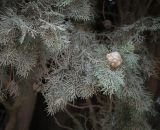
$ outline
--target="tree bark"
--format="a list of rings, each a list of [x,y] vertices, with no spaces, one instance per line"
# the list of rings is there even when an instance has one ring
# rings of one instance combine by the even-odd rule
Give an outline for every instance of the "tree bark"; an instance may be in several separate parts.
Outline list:
[[[23,102],[25,103],[22,103],[22,105],[17,114],[17,121],[16,130],[29,130],[30,125],[32,118],[33,113],[36,99],[36,95],[33,93],[29,93],[31,94],[27,96],[29,97]]]
[[[16,126],[17,116],[18,109],[13,109],[9,110],[9,119],[6,125],[6,126],[5,130],[14,130]]]

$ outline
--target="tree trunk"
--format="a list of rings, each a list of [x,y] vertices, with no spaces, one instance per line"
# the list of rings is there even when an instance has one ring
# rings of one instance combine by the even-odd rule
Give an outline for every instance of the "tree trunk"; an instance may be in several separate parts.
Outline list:
[[[16,126],[17,116],[18,109],[13,109],[9,110],[9,119],[6,125],[6,126],[5,130],[14,130]]]
[[[29,96],[28,94],[28,98],[23,102],[25,103],[22,103],[22,105],[17,114],[17,121],[16,130],[29,130],[30,125],[32,118],[34,108],[36,99],[36,95],[32,93],[31,95],[31,92]]]

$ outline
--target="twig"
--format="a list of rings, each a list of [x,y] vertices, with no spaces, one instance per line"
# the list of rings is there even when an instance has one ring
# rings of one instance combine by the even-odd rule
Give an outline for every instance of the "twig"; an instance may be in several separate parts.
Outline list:
[[[103,5],[102,12],[104,20],[106,19],[105,16],[105,0],[103,0]]]
[[[71,104],[72,103],[66,103],[70,106],[78,109],[88,109],[90,106],[79,106]],[[91,106],[96,108],[97,106],[97,108],[101,108],[103,106],[97,105],[93,105]]]
[[[89,110],[90,114],[90,118],[92,122],[93,128],[95,130],[99,130],[97,128],[97,124],[95,112],[92,106],[92,103],[90,99],[88,99],[85,101],[89,104],[89,108],[90,112]]]
[[[83,130],[83,128],[81,124],[78,119],[77,119],[66,109],[65,108],[66,113],[71,117],[73,121],[76,125],[76,127],[77,125],[79,129]]]
[[[70,130],[74,130],[72,128],[65,126],[60,123],[56,117],[54,117],[56,123],[59,127]]]
[[[88,118],[85,116],[79,113],[75,115],[82,117],[83,119],[84,117],[85,122],[84,123],[85,130],[89,130],[87,128],[87,123],[89,119],[90,118]]]
[[[143,10],[141,14],[141,16],[144,16],[147,12],[149,8],[153,1],[154,0],[149,0],[149,1],[145,7],[144,6]]]

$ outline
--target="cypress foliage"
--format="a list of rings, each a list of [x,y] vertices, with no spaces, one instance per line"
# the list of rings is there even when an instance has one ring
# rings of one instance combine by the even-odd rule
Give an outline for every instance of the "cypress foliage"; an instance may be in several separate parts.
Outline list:
[[[100,129],[105,130],[152,130],[147,122],[147,113],[154,114],[152,96],[146,90],[145,82],[148,77],[156,74],[155,68],[155,64],[152,57],[148,53],[144,45],[146,36],[144,32],[151,32],[154,36],[160,29],[160,17],[155,18],[149,17],[143,18],[130,25],[124,25],[121,27],[117,27],[114,32],[100,33],[96,33],[90,29],[86,31],[82,27],[78,28],[76,23],[82,24],[86,26],[90,26],[90,24],[94,24],[95,20],[94,4],[89,0],[39,0],[22,4],[20,9],[17,9],[9,7],[4,10],[0,17],[0,62],[1,72],[0,76],[1,84],[1,101],[6,103],[8,97],[3,95],[9,95],[13,98],[24,93],[25,87],[24,85],[18,83],[24,80],[29,81],[30,76],[36,78],[34,85],[38,86],[46,101],[48,113],[53,115],[60,110],[64,110],[68,102],[72,102],[78,98],[86,99],[98,93],[109,97],[114,103],[114,112],[107,113],[104,106],[99,113],[98,112],[101,123]],[[113,69],[106,58],[106,55],[112,52],[119,52],[123,60],[121,65]]]

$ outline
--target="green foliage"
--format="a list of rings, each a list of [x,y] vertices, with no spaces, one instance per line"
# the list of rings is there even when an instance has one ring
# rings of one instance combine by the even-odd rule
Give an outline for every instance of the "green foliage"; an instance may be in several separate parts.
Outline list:
[[[36,83],[42,87],[41,91],[46,101],[49,114],[53,114],[60,110],[64,110],[68,102],[73,102],[76,98],[81,98],[85,99],[90,97],[94,94],[99,93],[108,96],[115,101],[115,112],[108,113],[103,111],[106,115],[101,118],[103,126],[102,129],[106,128],[108,130],[108,121],[107,117],[112,120],[111,128],[125,130],[149,130],[150,128],[146,119],[146,113],[148,112],[153,113],[151,96],[145,89],[145,82],[147,77],[154,74],[154,63],[143,45],[145,38],[144,31],[149,31],[155,33],[160,30],[160,18],[144,18],[130,25],[123,26],[112,32],[101,34],[91,32],[83,31],[83,28],[78,30],[73,23],[77,21],[82,23],[87,22],[94,21],[93,16],[93,4],[88,0],[46,0],[48,1],[39,0],[41,1],[25,3],[20,10],[8,9],[0,16],[0,65],[5,73],[8,77],[6,78],[4,74],[0,74],[2,90],[6,88],[3,78],[9,79],[10,75],[4,67],[9,66],[12,71],[12,81],[9,87],[16,86],[15,89],[6,89],[11,96],[17,96],[16,92],[21,93],[22,89],[19,90],[18,87],[27,87],[25,86],[19,86],[18,82],[25,78],[26,82],[30,78],[34,78]],[[123,60],[123,64],[116,69],[111,68],[106,58],[106,54],[114,51],[118,51],[121,55]],[[33,71],[35,75],[31,75],[31,70]],[[98,38],[102,36],[104,38]]]
[[[57,12],[58,11],[60,13],[64,14],[67,18],[78,21],[83,21],[87,22],[88,21],[92,21],[94,18],[94,14],[95,14],[93,10],[94,4],[91,4],[96,2],[90,2],[90,0],[57,0],[59,1],[55,0],[49,0],[43,1],[45,0],[39,0],[43,2],[43,3],[47,3],[47,5],[49,4],[54,6]]]
[[[96,76],[98,80],[101,87],[102,87],[101,91],[102,90],[104,94],[112,96],[114,94],[118,91],[119,91],[120,88],[125,85],[124,80],[124,78],[123,69],[121,69],[113,71],[106,67],[106,64],[102,65],[104,64],[100,64],[96,66],[95,71],[95,78]]]

